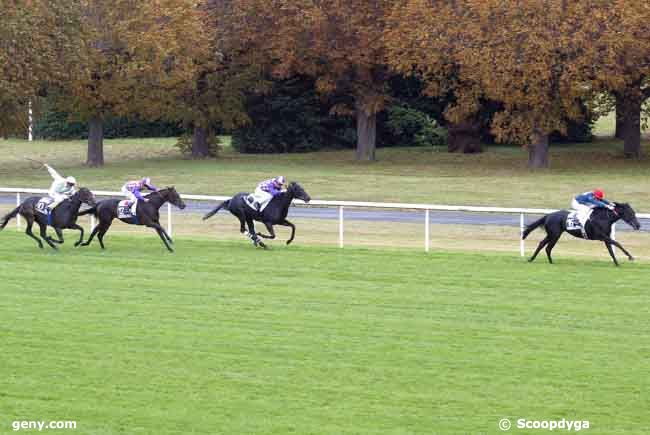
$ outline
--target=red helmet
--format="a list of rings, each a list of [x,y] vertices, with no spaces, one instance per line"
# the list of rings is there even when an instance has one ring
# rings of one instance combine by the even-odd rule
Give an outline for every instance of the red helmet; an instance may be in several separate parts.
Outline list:
[[[595,197],[600,200],[602,200],[604,197],[604,193],[603,191],[599,189],[595,189],[593,192]]]

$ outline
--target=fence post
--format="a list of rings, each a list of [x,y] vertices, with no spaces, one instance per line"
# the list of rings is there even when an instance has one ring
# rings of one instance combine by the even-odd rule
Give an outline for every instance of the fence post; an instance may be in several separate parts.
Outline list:
[[[525,256],[525,242],[523,236],[525,229],[525,218],[524,213],[521,213],[520,216],[520,256],[523,257]]]
[[[344,230],[343,206],[339,206],[339,248],[343,248],[344,244],[343,240]]]
[[[91,231],[93,231],[95,227],[95,219],[94,214],[91,213],[89,216],[90,218],[90,223]]]
[[[616,224],[615,222],[612,226],[610,236],[612,240],[616,240]],[[616,247],[612,245],[612,249],[615,254],[616,252]]]
[[[430,210],[426,208],[425,213],[425,252],[429,252],[430,248]]]
[[[167,232],[171,238],[172,235],[172,212],[171,205],[169,202],[167,205]]]
[[[17,192],[16,195],[16,206],[18,207],[20,206],[21,198],[20,192]],[[17,225],[17,229],[20,230],[21,226],[21,216],[19,213],[16,218]]]

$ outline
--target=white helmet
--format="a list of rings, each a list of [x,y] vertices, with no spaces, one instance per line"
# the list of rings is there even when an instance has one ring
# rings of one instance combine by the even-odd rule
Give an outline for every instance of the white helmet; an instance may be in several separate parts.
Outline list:
[[[67,183],[72,185],[76,185],[77,183],[75,178],[71,176],[69,176],[65,179]]]
[[[286,180],[284,176],[277,176],[274,180],[278,185],[283,186],[286,182]]]

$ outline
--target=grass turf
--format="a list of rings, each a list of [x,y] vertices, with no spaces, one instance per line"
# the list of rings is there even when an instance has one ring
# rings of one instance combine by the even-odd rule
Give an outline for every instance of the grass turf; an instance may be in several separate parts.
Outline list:
[[[526,166],[527,150],[517,147],[495,146],[478,155],[449,154],[438,148],[385,148],[378,150],[378,161],[373,163],[355,162],[352,150],[285,155],[242,155],[227,147],[218,159],[200,161],[184,159],[174,147],[175,138],[155,139],[118,139],[105,141],[106,166],[100,169],[84,167],[86,145],[84,141],[42,141],[0,140],[0,176],[2,187],[48,187],[51,180],[46,170],[32,168],[23,156],[46,160],[65,174],[74,174],[81,184],[96,189],[117,191],[126,180],[147,175],[158,185],[175,185],[181,193],[230,195],[242,191],[251,191],[259,181],[277,174],[285,174],[289,179],[301,182],[314,199],[326,199],[531,207],[566,208],[575,193],[598,187],[603,188],[611,199],[632,203],[638,211],[648,211],[650,200],[650,160],[633,161],[623,158],[621,141],[602,139],[590,144],[552,145],[550,153],[552,169],[531,171]],[[644,143],[646,155],[650,152],[650,144],[647,139]]]
[[[645,433],[650,422],[647,367],[650,349],[647,285],[650,269],[646,264],[628,264],[617,270],[608,261],[564,260],[558,265],[528,264],[513,255],[495,254],[443,253],[278,246],[269,252],[259,251],[242,242],[211,242],[189,238],[177,239],[177,254],[168,254],[155,237],[108,235],[109,251],[102,252],[95,246],[81,250],[65,244],[61,252],[39,251],[22,233],[0,232],[0,331],[3,357],[0,366],[0,432],[11,432],[11,420],[77,420],[77,433],[92,434],[250,433],[299,434],[364,433],[497,433],[500,418],[590,420],[590,434]]]

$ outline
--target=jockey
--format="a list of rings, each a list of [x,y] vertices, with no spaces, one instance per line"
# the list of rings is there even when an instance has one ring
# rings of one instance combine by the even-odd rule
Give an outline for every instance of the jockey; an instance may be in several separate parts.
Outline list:
[[[610,202],[604,199],[604,192],[599,189],[595,189],[595,190],[582,193],[573,198],[571,205],[573,209],[577,211],[577,216],[583,228],[584,233],[584,227],[591,213],[591,210],[595,208],[602,207],[614,210],[614,205]]]
[[[121,189],[121,192],[132,202],[131,209],[133,215],[137,214],[136,213],[137,200],[143,200],[144,202],[148,202],[148,199],[143,197],[140,191],[146,189],[155,192],[158,190],[152,183],[150,177],[145,177],[139,180],[127,182]]]
[[[71,176],[65,177],[61,176],[58,172],[47,164],[44,165],[54,180],[49,188],[48,195],[54,201],[47,207],[50,212],[63,201],[69,198],[76,193],[75,187],[77,183],[75,178]]]
[[[276,196],[280,194],[286,182],[285,176],[277,176],[277,177],[260,182],[256,188],[253,195],[255,199],[255,207],[258,211],[262,209],[264,205]]]

